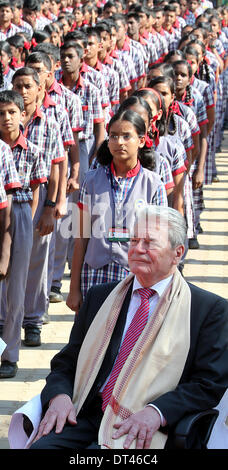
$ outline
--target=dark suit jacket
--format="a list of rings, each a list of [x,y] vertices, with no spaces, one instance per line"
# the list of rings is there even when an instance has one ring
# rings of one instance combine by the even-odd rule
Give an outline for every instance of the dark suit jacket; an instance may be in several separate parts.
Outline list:
[[[169,426],[173,426],[186,414],[211,408],[217,405],[228,386],[228,301],[214,294],[189,284],[192,296],[191,305],[191,334],[190,348],[186,362],[179,384],[175,390],[164,394],[152,402],[161,410]],[[77,317],[72,329],[69,342],[51,361],[51,372],[47,378],[47,382],[41,394],[41,398],[44,412],[48,404],[49,400],[58,394],[65,393],[72,397],[75,373],[78,354],[85,335],[93,319],[103,302],[117,283],[110,283],[92,287],[89,291],[85,301]],[[101,368],[83,407],[85,409],[98,392],[111,370],[118,350],[124,327],[132,290],[132,285],[127,294]]]

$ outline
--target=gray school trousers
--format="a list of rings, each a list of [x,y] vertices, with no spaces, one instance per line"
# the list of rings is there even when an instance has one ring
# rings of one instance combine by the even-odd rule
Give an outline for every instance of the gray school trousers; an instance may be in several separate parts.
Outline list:
[[[14,228],[14,232],[10,270],[9,275],[0,285],[2,296],[0,293],[1,301],[1,308],[0,323],[4,325],[3,330],[3,339],[7,345],[2,355],[2,360],[7,360],[11,362],[17,362],[19,358],[19,351],[21,343],[21,329],[24,313],[24,304],[25,294],[29,265],[33,239],[33,228],[31,208],[29,203],[18,203],[14,202],[13,206],[15,223]]]
[[[24,315],[23,327],[31,326],[42,328],[42,317],[47,310],[48,305],[47,300],[48,296],[47,292],[48,282],[48,256],[51,234],[44,236],[40,236],[36,228],[38,222],[43,211],[44,203],[47,196],[47,190],[46,185],[41,184],[40,187],[38,206],[33,221],[33,243],[30,261],[27,283],[26,287]]]

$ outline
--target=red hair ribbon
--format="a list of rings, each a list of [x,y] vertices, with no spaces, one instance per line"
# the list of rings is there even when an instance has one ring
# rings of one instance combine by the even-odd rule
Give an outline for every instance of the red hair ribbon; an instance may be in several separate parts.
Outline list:
[[[32,38],[31,43],[32,46],[36,47],[38,44],[35,39],[36,38]]]
[[[151,148],[153,145],[153,141],[146,133],[145,140],[145,145],[147,148]]]
[[[173,102],[170,106],[171,111],[175,114],[177,114],[181,116],[181,114],[179,104],[177,101],[173,101]]]
[[[13,56],[11,60],[11,66],[13,67],[17,67],[18,66],[18,62],[16,58]]]
[[[24,47],[26,50],[30,50],[30,42],[29,41],[25,41],[24,43]]]

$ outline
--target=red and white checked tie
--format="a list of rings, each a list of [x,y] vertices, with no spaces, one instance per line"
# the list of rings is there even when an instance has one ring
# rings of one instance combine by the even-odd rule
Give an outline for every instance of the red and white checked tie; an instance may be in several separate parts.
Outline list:
[[[126,333],[125,337],[121,346],[113,368],[108,381],[105,386],[102,392],[102,409],[104,412],[109,401],[115,384],[118,376],[122,368],[135,344],[144,328],[148,320],[149,310],[149,298],[156,293],[154,290],[147,288],[141,288],[137,290],[140,295],[141,299],[141,303],[135,314],[129,327]]]

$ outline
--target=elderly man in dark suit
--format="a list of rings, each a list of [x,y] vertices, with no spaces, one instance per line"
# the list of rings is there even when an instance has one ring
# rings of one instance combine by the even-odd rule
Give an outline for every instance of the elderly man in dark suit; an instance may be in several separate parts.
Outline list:
[[[188,413],[206,410],[217,405],[228,386],[228,304],[225,299],[187,283],[179,273],[178,266],[183,254],[186,234],[185,220],[178,212],[170,208],[151,206],[141,210],[138,214],[131,238],[128,256],[130,271],[129,276],[119,283],[97,285],[91,288],[73,326],[69,342],[51,361],[51,371],[41,395],[43,415],[36,439],[31,448],[37,449],[92,448],[95,442],[102,448],[113,448],[120,449],[133,448],[142,449],[167,447],[167,436],[179,420]]]

